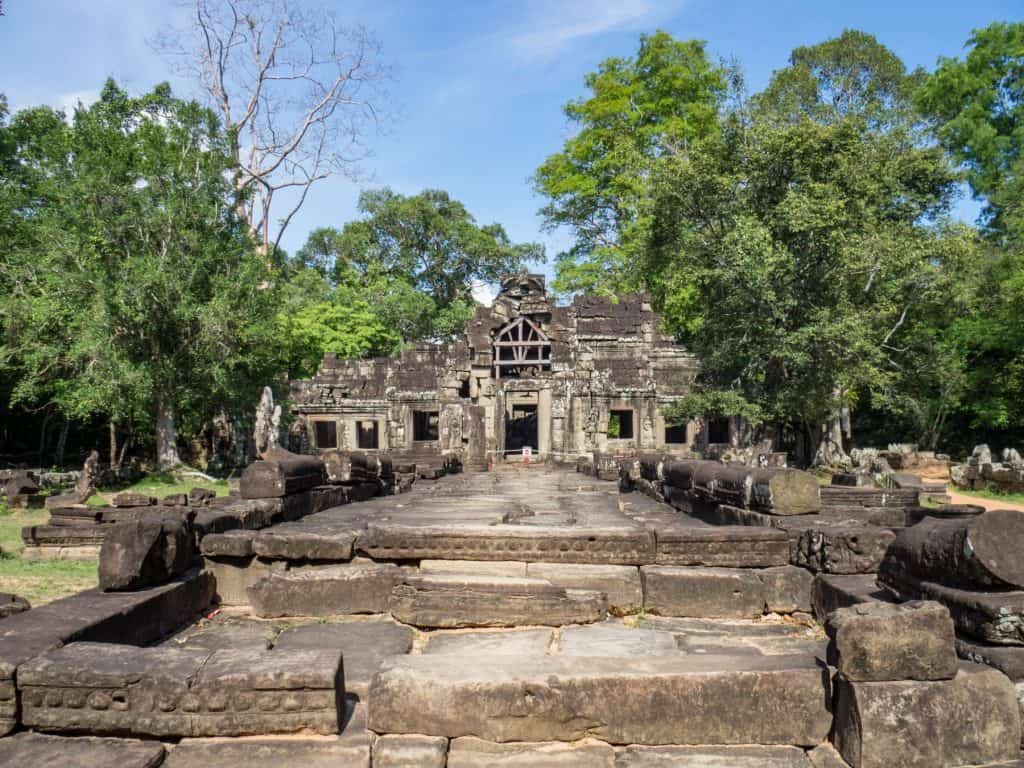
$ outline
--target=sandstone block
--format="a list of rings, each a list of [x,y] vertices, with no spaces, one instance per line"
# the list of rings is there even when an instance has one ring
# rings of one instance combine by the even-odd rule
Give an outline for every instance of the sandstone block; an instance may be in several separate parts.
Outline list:
[[[487,741],[472,737],[462,737],[451,741],[447,764],[448,768],[572,768],[583,765],[589,768],[614,768],[615,753],[611,745],[591,739],[571,743],[557,742],[525,743],[506,744]]]
[[[232,530],[222,533],[212,533],[202,538],[201,551],[204,556],[211,557],[221,556],[232,557],[250,557],[254,554],[253,545],[254,531],[248,530]]]
[[[836,609],[869,602],[894,602],[894,598],[887,592],[876,584],[876,579],[873,574],[857,575],[831,575],[819,574],[814,577],[812,589],[812,601],[814,616],[823,623],[829,614]]]
[[[641,569],[644,585],[644,605],[646,611],[665,616],[721,618],[753,618],[763,615],[766,601],[764,585],[754,572],[744,569],[659,566],[646,566]]]
[[[791,469],[757,469],[751,471],[750,506],[768,511],[776,515],[798,515],[819,512],[822,507],[820,488],[816,478],[807,472]]]
[[[561,630],[559,641],[559,654],[563,656],[657,656],[678,654],[679,650],[675,637],[669,632],[631,627],[614,623],[602,623],[583,627],[571,627]]]
[[[278,652],[176,648],[142,648],[116,644],[74,643],[41,655],[19,667],[17,679],[22,701],[22,723],[38,730],[54,732],[81,732],[164,737],[252,735],[309,731],[328,735],[339,731],[339,706],[344,690],[340,650]]]
[[[443,560],[427,559],[420,561],[420,571],[424,573],[456,573],[461,574],[519,578],[528,577],[526,562],[505,561]]]
[[[128,739],[81,737],[70,738],[26,732],[0,740],[0,765],[29,768],[48,766],[74,766],[84,768],[155,768],[163,764],[165,751],[162,744]]]
[[[954,625],[948,611],[940,603],[915,601],[902,604],[870,603],[839,609],[829,616],[826,628],[829,637],[828,660],[849,681],[945,680],[953,678],[957,674],[958,664],[954,642]]]
[[[371,523],[357,541],[357,550],[375,559],[466,559],[636,565],[655,561],[655,547],[653,535],[645,529],[620,527],[596,528],[580,526],[529,526],[509,524],[487,525],[472,524],[421,526]]]
[[[620,616],[637,612],[642,608],[643,600],[642,584],[638,568],[631,566],[570,564],[562,563],[529,563],[526,568],[527,577],[542,579],[562,588],[590,590],[602,592],[607,596],[609,612]]]
[[[213,576],[216,586],[216,599],[219,604],[233,606],[248,605],[250,600],[247,589],[275,572],[284,572],[286,564],[280,561],[266,561],[251,557],[216,557],[205,559],[205,570]]]
[[[797,612],[810,612],[812,608],[811,599],[814,577],[810,572],[802,568],[789,565],[756,570],[755,574],[763,585],[766,609],[770,613],[790,614]]]
[[[247,591],[254,614],[261,617],[346,615],[364,613],[383,613],[387,611],[392,587],[401,579],[401,570],[393,564],[349,564],[273,573],[249,587]]]
[[[447,738],[419,735],[381,735],[374,744],[372,757],[374,768],[445,768],[448,743]]]
[[[389,619],[372,618],[318,624],[310,624],[288,628],[278,636],[274,646],[275,651],[330,649],[341,651],[344,660],[345,690],[365,699],[370,681],[384,660],[409,653],[413,644],[414,631]]]
[[[956,647],[957,655],[964,660],[987,665],[998,669],[1015,682],[1024,682],[1024,647],[1018,646],[992,645],[959,635],[956,639]]]
[[[776,529],[747,526],[725,526],[691,527],[674,526],[657,529],[657,564],[664,565],[756,568],[785,565],[789,563],[789,542],[785,533]]]
[[[111,526],[105,537],[100,551],[99,574],[99,587],[106,591],[135,589],[162,583],[188,570],[193,552],[193,542],[185,525],[180,518],[168,516],[153,516]]]
[[[742,746],[720,747],[670,746],[628,746],[616,749],[615,768],[811,768],[803,750],[796,747],[784,746]]]
[[[1020,714],[1012,683],[1000,671],[965,663],[953,680],[929,682],[839,682],[833,739],[839,752],[852,768],[890,768],[896,766],[931,768],[992,763],[1017,757],[1020,749]]]
[[[850,522],[849,523],[817,524],[801,531],[795,549],[794,564],[819,573],[852,574],[877,572],[888,547],[895,539],[896,535],[890,530],[862,523]]]
[[[807,753],[808,760],[812,768],[851,768],[831,744],[822,744]]]
[[[28,601],[24,598],[10,593],[0,592],[0,619],[29,610],[31,607]]]
[[[115,495],[112,499],[111,504],[115,507],[144,507],[156,505],[157,499],[146,494],[130,492],[123,492]]]
[[[185,739],[170,752],[162,768],[282,768],[286,766],[300,766],[304,768],[371,768],[371,746],[369,737],[358,740],[307,740],[296,738],[265,740],[223,740]]]
[[[368,728],[382,733],[419,733],[449,737],[472,736],[498,742],[574,741],[589,736],[614,744],[783,744],[811,747],[826,739],[831,723],[828,670],[806,657],[788,656],[762,657],[680,656],[600,658],[545,657],[503,660],[495,665],[493,657],[403,656],[382,667],[370,687]]]
[[[300,525],[288,523],[282,523],[271,528],[260,531],[253,537],[252,550],[258,555],[269,559],[325,561],[346,561],[351,559],[355,534],[348,531],[324,533],[308,530]]]
[[[431,634],[423,654],[445,654],[463,656],[481,656],[488,655],[521,657],[546,655],[552,640],[552,631],[548,629],[528,629],[522,630],[467,632],[436,632]]]
[[[532,625],[556,626],[597,621],[605,615],[607,608],[605,596],[597,591],[566,590],[539,579],[520,579],[466,576],[454,574],[409,576],[392,590],[389,610],[397,620],[416,626],[441,628]]]
[[[295,454],[280,448],[274,448],[266,454],[265,459],[254,462],[243,471],[240,484],[241,496],[246,499],[275,498],[303,492],[326,483],[326,475],[323,461],[317,457]]]

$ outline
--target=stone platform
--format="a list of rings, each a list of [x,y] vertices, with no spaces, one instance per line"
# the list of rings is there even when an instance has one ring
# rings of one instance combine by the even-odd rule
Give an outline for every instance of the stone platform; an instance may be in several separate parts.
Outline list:
[[[900,764],[954,767],[962,756],[978,764],[1017,757],[1021,728],[1011,685],[990,667],[966,666],[955,678],[936,682],[848,682],[829,661],[821,620],[838,607],[894,601],[869,574],[827,572],[801,565],[792,532],[770,526],[712,525],[639,493],[620,494],[616,484],[545,466],[446,477],[405,494],[337,507],[261,529],[208,533],[202,540],[203,570],[164,588],[89,598],[46,615],[18,640],[5,640],[8,618],[0,628],[0,653],[11,643],[0,684],[0,716],[24,732],[0,741],[0,763],[54,761],[77,750],[96,756],[89,765],[254,768],[291,764],[377,768],[509,767],[858,768],[877,764],[898,747]],[[914,761],[918,742],[975,711],[986,722],[979,732],[919,747],[930,762]],[[904,709],[919,702],[943,721],[900,710],[896,732],[880,712],[885,701]],[[105,605],[86,632],[72,630],[78,616],[89,617]]]

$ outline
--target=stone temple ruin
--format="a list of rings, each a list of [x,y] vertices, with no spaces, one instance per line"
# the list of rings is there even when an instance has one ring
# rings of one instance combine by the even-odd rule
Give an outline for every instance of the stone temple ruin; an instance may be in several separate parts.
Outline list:
[[[583,301],[534,326],[551,342],[551,370],[498,377],[495,350],[417,353],[403,361],[435,361],[439,387],[422,388],[423,369],[410,366],[407,382],[361,391],[355,363],[332,363],[302,388],[304,455],[263,440],[261,459],[247,467],[231,497],[196,492],[160,500],[123,493],[110,508],[89,507],[71,498],[52,504],[50,528],[83,528],[100,542],[99,588],[0,618],[0,766],[149,767],[566,768],[844,768],[1022,766],[1021,702],[1024,692],[1024,514],[950,505],[924,506],[919,488],[822,485],[809,473],[695,458],[699,432],[676,444],[660,437],[656,407],[682,390],[691,360],[640,324],[633,337],[617,328],[604,351],[620,362],[633,341],[630,376],[579,340]],[[512,434],[533,436],[515,397],[536,397],[537,450],[546,461],[486,464]],[[621,406],[637,414],[631,452],[599,428],[588,428]],[[436,412],[437,438],[416,441],[416,411]],[[377,420],[377,449],[351,447],[368,420]],[[652,366],[671,360],[679,388],[664,391]],[[523,315],[502,316],[501,302],[478,328],[503,329]],[[392,383],[405,375],[402,361],[375,361]],[[35,531],[36,541],[72,534]],[[506,304],[519,288],[506,284]]]

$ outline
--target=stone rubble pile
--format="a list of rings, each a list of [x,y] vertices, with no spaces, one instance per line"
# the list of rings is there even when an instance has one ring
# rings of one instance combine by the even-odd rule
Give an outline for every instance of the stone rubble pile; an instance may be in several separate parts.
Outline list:
[[[1024,492],[1024,460],[1016,449],[1010,448],[1005,449],[1002,454],[1002,461],[994,460],[992,452],[988,445],[982,444],[975,447],[965,463],[954,465],[950,468],[950,477],[953,483],[961,488],[977,490],[989,489],[1007,492]]]

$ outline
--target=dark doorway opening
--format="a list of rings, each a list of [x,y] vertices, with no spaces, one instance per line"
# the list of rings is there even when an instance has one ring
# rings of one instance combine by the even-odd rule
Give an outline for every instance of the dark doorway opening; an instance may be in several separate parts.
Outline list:
[[[375,450],[379,448],[379,435],[378,422],[375,420],[371,421],[356,421],[357,443],[358,449],[366,449]]]
[[[413,440],[418,442],[425,441],[436,441],[439,437],[439,415],[437,411],[413,411]]]
[[[707,424],[708,434],[708,443],[713,444],[722,444],[730,442],[729,418],[724,417],[710,419]]]
[[[670,425],[665,427],[665,444],[686,444],[686,424],[680,424],[678,425]]]
[[[633,439],[634,435],[633,426],[633,410],[610,410],[607,432],[608,438],[613,439]]]
[[[538,451],[538,425],[537,404],[512,404],[510,413],[506,411],[505,434],[505,451],[519,452],[525,447],[531,447],[534,452]]]
[[[333,449],[338,447],[337,438],[337,424],[333,421],[316,421],[314,424],[314,431],[315,447],[319,449]]]

